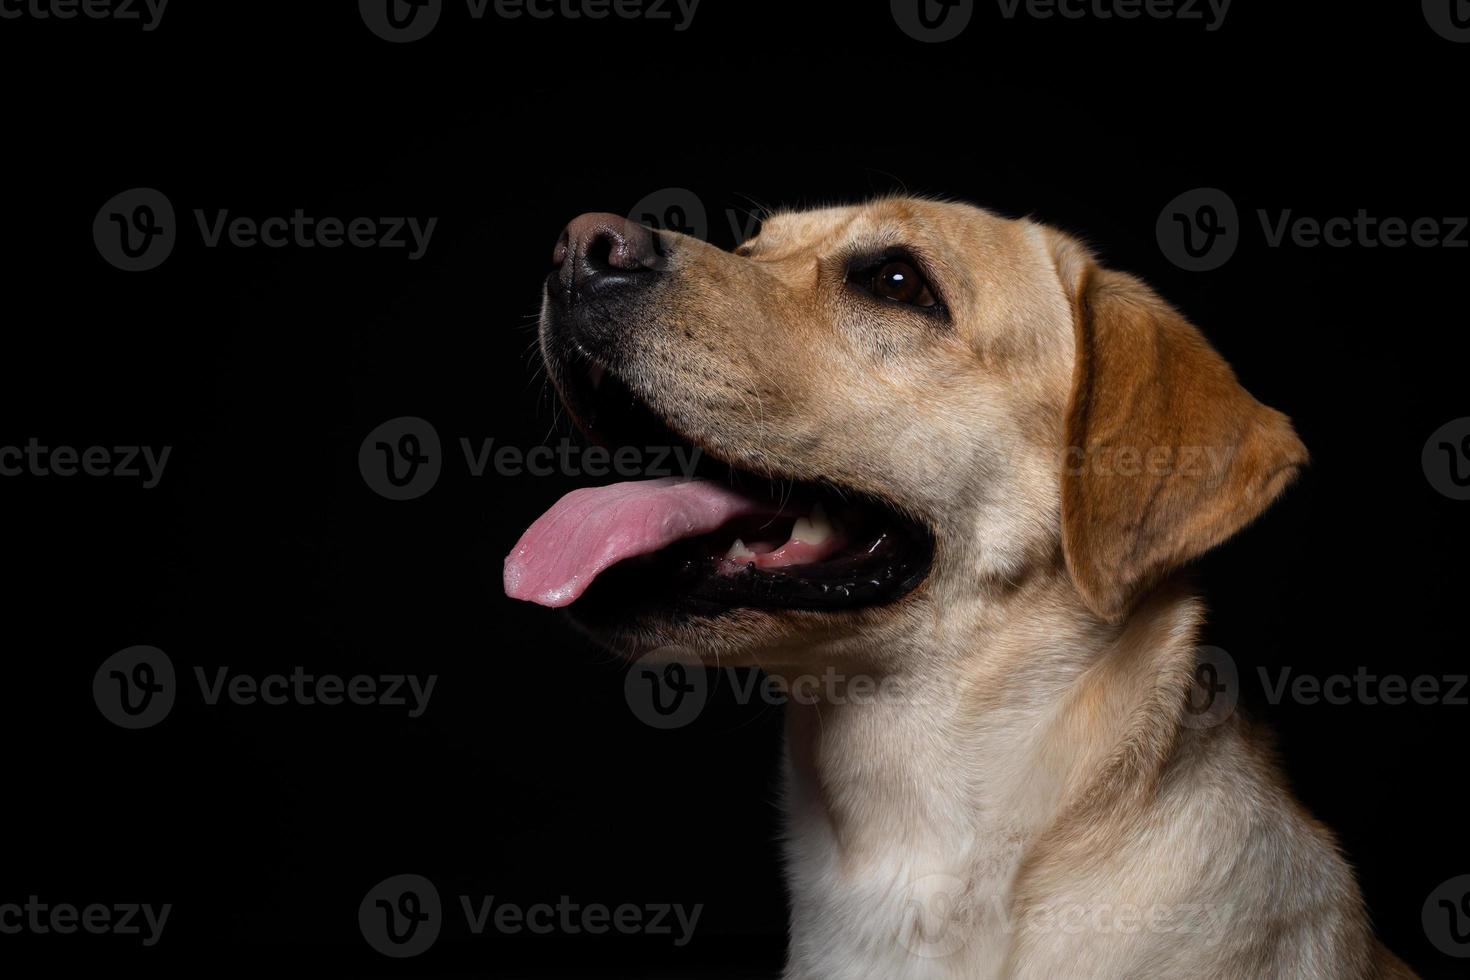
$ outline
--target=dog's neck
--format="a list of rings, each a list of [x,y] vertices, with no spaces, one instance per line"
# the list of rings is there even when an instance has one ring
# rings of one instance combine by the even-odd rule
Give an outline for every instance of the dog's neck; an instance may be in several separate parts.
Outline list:
[[[923,902],[933,887],[955,888],[1006,904],[1033,844],[1092,806],[1127,809],[1129,797],[1155,784],[1174,743],[1193,665],[1198,605],[1177,589],[1159,590],[1121,626],[1107,626],[1088,614],[1065,583],[1054,578],[971,615],[964,636],[928,636],[931,646],[894,659],[907,665],[904,673],[878,677],[872,698],[836,697],[787,707],[789,862],[797,919],[792,928],[797,942],[831,943],[850,938],[822,934],[832,920],[861,923],[882,930],[882,922],[823,914],[820,897],[835,894],[868,906],[874,920],[909,902]],[[983,936],[970,953],[985,956]]]

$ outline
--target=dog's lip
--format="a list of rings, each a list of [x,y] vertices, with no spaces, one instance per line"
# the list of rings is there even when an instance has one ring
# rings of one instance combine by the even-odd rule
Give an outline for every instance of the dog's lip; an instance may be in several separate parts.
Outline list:
[[[740,460],[710,440],[687,431],[676,421],[659,412],[648,399],[626,382],[619,371],[605,363],[578,342],[569,346],[565,375],[552,374],[553,381],[571,420],[583,437],[595,444],[617,449],[587,416],[586,398],[577,392],[579,372],[581,382],[595,394],[609,381],[623,386],[637,406],[654,418],[672,436],[736,474],[764,482],[787,482],[791,493],[802,494],[802,486],[827,488],[840,494],[854,494],[890,511],[899,520],[917,526],[934,538],[938,529],[928,520],[883,492],[853,486],[820,473],[781,469],[763,458],[760,469],[755,468],[750,460]]]
[[[810,516],[815,504],[826,499],[837,525],[837,542],[781,551],[799,542],[796,537],[764,553],[776,556],[752,560],[728,557],[737,524],[681,536],[660,548],[604,565],[576,596],[559,602],[580,617],[589,605],[601,604],[620,615],[622,603],[604,601],[617,591],[606,580],[623,580],[639,603],[646,604],[651,576],[661,569],[672,606],[707,614],[738,608],[838,610],[891,602],[916,589],[929,575],[936,540],[934,528],[891,500],[825,478],[764,468],[757,472],[665,416],[615,370],[577,344],[570,344],[551,374],[576,426],[589,440],[611,447],[620,435],[601,426],[608,404],[626,398],[631,411],[656,428],[650,438],[686,443],[722,469],[718,481],[760,500],[780,502],[772,510],[788,517]]]
[[[621,386],[635,405],[650,416],[670,436],[735,473],[766,482],[784,481],[794,483],[829,486],[840,491],[855,490],[823,475],[776,468],[763,461],[760,469],[755,468],[750,460],[739,460],[708,438],[694,434],[658,410],[651,401],[625,380],[621,373],[606,364],[579,343],[573,343],[568,350],[566,372],[562,374],[553,373],[553,380],[572,421],[583,437],[593,443],[613,449],[618,448],[598,424],[586,393],[578,390],[583,385],[594,397],[609,382]],[[882,495],[863,492],[864,496],[880,501],[907,520],[917,521],[908,511]]]

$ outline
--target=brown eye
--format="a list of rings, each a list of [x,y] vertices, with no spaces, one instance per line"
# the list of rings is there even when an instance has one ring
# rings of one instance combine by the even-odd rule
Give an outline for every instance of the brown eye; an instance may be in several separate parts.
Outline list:
[[[923,308],[932,307],[937,303],[928,284],[911,263],[901,260],[894,260],[884,264],[875,271],[870,288],[871,292],[878,297]]]

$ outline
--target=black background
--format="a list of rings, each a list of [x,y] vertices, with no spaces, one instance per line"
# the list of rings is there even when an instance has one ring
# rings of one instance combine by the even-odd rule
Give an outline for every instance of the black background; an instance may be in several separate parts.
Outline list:
[[[0,20],[6,185],[0,445],[173,446],[159,487],[117,478],[0,477],[5,565],[4,840],[0,901],[174,903],[156,948],[120,936],[0,936],[3,964],[107,963],[195,974],[300,968],[383,974],[773,976],[782,962],[786,913],[775,842],[780,708],[738,704],[724,684],[697,722],[672,733],[645,727],[623,701],[623,667],[591,649],[551,612],[502,597],[499,563],[526,525],[577,479],[468,475],[458,439],[528,447],[561,438],[531,349],[541,281],[560,227],[583,210],[626,211],[652,190],[686,186],[710,209],[713,241],[733,246],[725,209],[851,201],[898,189],[957,197],[1082,233],[1111,264],[1140,273],[1196,321],[1260,399],[1290,414],[1315,458],[1311,470],[1258,525],[1198,565],[1212,614],[1204,638],[1236,659],[1245,703],[1275,727],[1292,784],[1355,862],[1380,935],[1426,976],[1465,976],[1465,966],[1431,947],[1419,919],[1430,890],[1470,868],[1461,800],[1467,706],[1268,703],[1258,672],[1464,674],[1465,508],[1429,485],[1419,455],[1434,429],[1465,414],[1463,285],[1470,249],[1269,247],[1254,214],[1463,216],[1463,86],[1470,50],[1432,32],[1417,4],[1365,9],[1238,2],[1217,32],[1199,22],[1006,19],[984,2],[959,40],[923,45],[898,29],[886,3],[807,5],[705,0],[687,32],[661,21],[473,20],[453,1],[427,39],[391,45],[367,31],[354,4],[172,4],[155,32],[124,22]],[[204,706],[192,668],[285,673],[298,665],[313,673],[437,673],[438,687],[422,719],[388,707]],[[692,943],[647,936],[469,936],[454,921],[459,894],[516,902],[704,904]],[[438,216],[427,257],[412,263],[402,250],[203,247],[192,209],[268,218],[302,208],[314,216]],[[432,878],[452,909],[442,940],[416,961],[391,962],[368,948],[357,928],[357,903],[378,880],[407,871]],[[103,659],[135,643],[166,650],[185,682],[174,712],[155,728],[124,732],[101,717],[89,689]],[[445,444],[444,475],[424,498],[391,503],[365,486],[356,457],[367,432],[398,415],[431,420]],[[1159,250],[1154,223],[1172,197],[1199,186],[1228,191],[1244,219],[1240,250],[1216,272],[1181,272]],[[179,214],[179,244],[159,269],[125,274],[101,259],[90,226],[105,200],[131,187],[159,188]]]

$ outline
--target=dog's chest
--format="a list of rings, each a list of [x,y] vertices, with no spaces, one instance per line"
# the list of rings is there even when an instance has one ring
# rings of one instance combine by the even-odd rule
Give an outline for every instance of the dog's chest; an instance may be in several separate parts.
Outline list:
[[[793,906],[793,938],[787,980],[927,980],[999,977],[1015,932],[1011,914],[1011,887],[1022,857],[1026,835],[1015,814],[947,813],[940,802],[923,827],[888,825],[875,813],[872,825],[851,835],[839,832],[827,816],[798,791],[790,795],[787,871]]]

